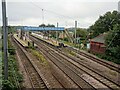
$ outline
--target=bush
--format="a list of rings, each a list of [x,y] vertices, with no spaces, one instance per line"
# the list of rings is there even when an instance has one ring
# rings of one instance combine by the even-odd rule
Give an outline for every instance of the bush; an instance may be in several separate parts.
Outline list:
[[[8,51],[10,54],[11,55],[15,55],[15,49],[8,49]]]
[[[64,38],[64,41],[68,41],[68,38]]]
[[[15,56],[15,50],[10,41],[9,39],[8,41],[8,45],[9,51],[8,49],[9,54],[8,59],[8,73],[9,77],[8,75],[8,80],[3,80],[3,84],[2,82],[3,86],[3,89],[7,89],[5,90],[9,89],[7,90],[12,89],[16,89],[20,87],[22,85],[19,83],[23,81],[23,77],[19,72],[18,66]],[[2,71],[3,75],[4,77],[4,74]],[[4,65],[3,68],[4,70]]]

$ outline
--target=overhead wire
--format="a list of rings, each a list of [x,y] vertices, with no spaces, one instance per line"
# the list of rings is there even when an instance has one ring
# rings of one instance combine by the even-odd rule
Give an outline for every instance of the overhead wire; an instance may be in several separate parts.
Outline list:
[[[69,16],[63,15],[59,13],[49,10],[43,8],[34,3],[34,1],[32,0],[30,0],[30,3],[36,7],[47,12],[60,16],[65,17],[71,19],[75,20],[74,19],[74,18]]]

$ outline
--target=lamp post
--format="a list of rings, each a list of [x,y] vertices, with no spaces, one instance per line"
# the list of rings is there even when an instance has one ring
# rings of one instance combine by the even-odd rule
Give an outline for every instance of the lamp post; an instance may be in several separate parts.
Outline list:
[[[56,30],[56,43],[57,45],[58,37],[58,33]],[[58,21],[57,23],[57,29],[58,31]]]

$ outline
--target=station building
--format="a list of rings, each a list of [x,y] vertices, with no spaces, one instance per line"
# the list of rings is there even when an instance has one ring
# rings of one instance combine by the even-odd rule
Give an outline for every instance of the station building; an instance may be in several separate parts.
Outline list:
[[[98,53],[102,54],[105,53],[106,49],[105,42],[105,36],[108,34],[105,33],[103,34],[102,34],[90,40],[90,52],[94,53]]]

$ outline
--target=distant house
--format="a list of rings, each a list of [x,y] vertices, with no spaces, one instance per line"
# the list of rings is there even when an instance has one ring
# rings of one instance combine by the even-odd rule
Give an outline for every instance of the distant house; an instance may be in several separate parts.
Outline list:
[[[106,48],[105,43],[105,39],[106,33],[105,33],[103,34],[102,34],[90,40],[90,52],[95,53],[102,53],[100,54],[105,53]]]

